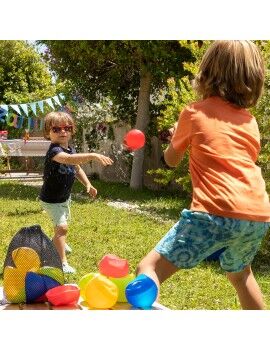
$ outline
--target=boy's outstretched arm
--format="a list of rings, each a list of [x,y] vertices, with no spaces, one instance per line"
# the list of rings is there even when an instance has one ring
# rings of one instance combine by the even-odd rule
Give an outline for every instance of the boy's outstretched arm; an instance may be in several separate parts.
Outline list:
[[[85,186],[86,190],[86,191],[90,196],[95,197],[96,197],[97,193],[97,191],[95,187],[93,186],[92,185],[89,180],[83,169],[78,165],[76,165],[76,178]]]
[[[101,154],[95,153],[84,153],[68,154],[64,152],[61,152],[57,154],[51,159],[59,163],[65,164],[74,165],[84,164],[90,161],[96,161],[100,162],[103,166],[112,165],[114,161],[110,158]]]

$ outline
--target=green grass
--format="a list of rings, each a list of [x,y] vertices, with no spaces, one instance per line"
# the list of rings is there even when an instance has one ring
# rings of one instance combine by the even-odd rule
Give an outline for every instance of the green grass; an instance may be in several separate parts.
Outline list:
[[[77,283],[82,276],[88,272],[97,271],[97,265],[102,256],[108,253],[116,254],[129,260],[130,272],[135,272],[136,266],[143,256],[151,250],[158,241],[177,220],[181,209],[188,206],[188,199],[173,195],[148,191],[132,191],[128,186],[121,184],[111,184],[98,181],[92,181],[98,190],[98,199],[94,201],[82,195],[82,186],[76,182],[73,190],[72,217],[69,227],[68,242],[74,250],[69,257],[69,263],[77,269],[77,274],[66,277],[66,283]],[[171,309],[203,309],[207,310],[224,309],[240,309],[234,289],[231,287],[217,263],[203,263],[193,269],[180,271],[162,284],[160,302]],[[52,236],[53,227],[47,215],[43,213],[37,199],[40,188],[13,182],[0,181],[0,267],[3,264],[8,246],[13,236],[21,227],[35,224],[39,224],[48,236]],[[270,308],[270,280],[268,269],[267,259],[259,254],[254,263],[254,272],[263,291],[268,308]],[[108,201],[120,200],[133,204],[137,204],[145,214],[115,208],[107,205]],[[2,284],[2,278],[0,274],[0,284]]]

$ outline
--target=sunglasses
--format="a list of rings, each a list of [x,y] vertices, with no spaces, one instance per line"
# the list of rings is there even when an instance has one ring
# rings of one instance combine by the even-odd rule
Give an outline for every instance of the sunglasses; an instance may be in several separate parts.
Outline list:
[[[71,132],[73,131],[73,127],[71,126],[53,126],[55,127],[51,127],[52,132],[55,133],[60,133],[63,129],[66,132]]]

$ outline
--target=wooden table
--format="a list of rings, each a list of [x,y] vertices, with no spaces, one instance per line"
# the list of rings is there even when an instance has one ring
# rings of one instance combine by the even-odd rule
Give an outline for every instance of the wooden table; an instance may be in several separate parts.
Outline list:
[[[88,310],[97,311],[99,310],[94,310],[89,308],[86,302],[85,302],[81,299],[80,299],[77,305],[67,306],[60,306],[56,307],[49,303],[50,302],[40,303],[35,303],[27,304],[23,303],[19,304],[7,304],[1,305],[0,303],[0,311],[5,310]],[[117,303],[111,310],[140,310],[127,303]],[[151,310],[167,310],[169,309],[160,304],[156,302],[152,306]],[[3,287],[0,287],[0,302],[3,298]]]

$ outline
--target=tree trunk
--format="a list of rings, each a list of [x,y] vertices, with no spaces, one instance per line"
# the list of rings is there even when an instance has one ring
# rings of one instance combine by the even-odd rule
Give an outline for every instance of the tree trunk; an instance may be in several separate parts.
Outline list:
[[[151,78],[151,74],[144,65],[141,69],[140,80],[140,87],[138,101],[138,107],[135,128],[140,130],[145,133],[147,129],[150,120],[149,113],[150,96]],[[143,185],[143,171],[144,155],[144,151],[145,147],[144,147],[134,152],[134,153],[130,183],[130,187],[133,189],[141,189]]]
[[[87,153],[89,152],[88,145],[86,139],[86,130],[83,126],[82,135],[82,151],[83,153]],[[89,162],[88,163],[81,165],[86,174],[89,175],[91,172],[91,168]]]

